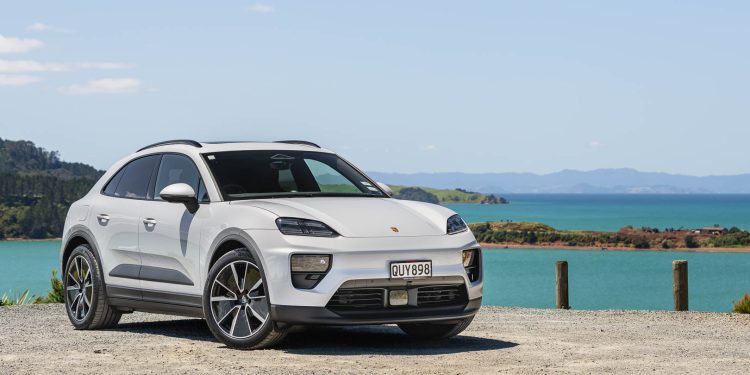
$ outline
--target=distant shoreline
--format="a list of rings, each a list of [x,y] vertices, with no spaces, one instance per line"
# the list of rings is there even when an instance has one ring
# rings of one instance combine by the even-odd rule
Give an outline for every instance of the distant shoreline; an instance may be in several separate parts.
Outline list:
[[[681,248],[659,249],[638,249],[630,247],[610,247],[588,246],[570,246],[558,244],[543,244],[523,245],[515,244],[487,243],[483,242],[479,244],[484,249],[502,250],[503,249],[540,249],[563,250],[605,251],[651,252],[679,252],[702,253],[750,253],[750,248]]]

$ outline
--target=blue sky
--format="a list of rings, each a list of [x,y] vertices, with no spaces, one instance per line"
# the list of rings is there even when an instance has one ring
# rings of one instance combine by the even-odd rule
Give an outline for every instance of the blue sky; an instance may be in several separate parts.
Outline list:
[[[143,145],[163,139],[244,140],[310,139],[337,151],[367,170],[397,172],[550,172],[559,170],[622,167],[696,175],[749,173],[748,157],[750,85],[750,2],[649,1],[607,2],[595,1],[468,1],[220,1],[29,1],[0,3],[0,138],[32,140],[49,149],[59,150],[65,160],[88,162],[102,169]]]

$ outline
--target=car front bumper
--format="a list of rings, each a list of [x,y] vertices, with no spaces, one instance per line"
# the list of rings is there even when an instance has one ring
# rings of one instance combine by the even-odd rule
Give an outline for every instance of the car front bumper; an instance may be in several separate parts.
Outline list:
[[[363,238],[321,238],[281,235],[278,231],[260,230],[247,230],[261,255],[271,309],[270,313],[273,320],[291,324],[374,324],[435,321],[454,321],[473,316],[481,305],[483,281],[481,276],[475,282],[470,281],[462,264],[462,250],[480,248],[470,232],[440,236]],[[332,254],[331,268],[324,278],[312,289],[297,289],[291,283],[290,258],[292,254]],[[387,294],[390,289],[416,289],[421,286],[444,285],[462,286],[461,299],[438,305],[423,305],[410,296],[409,306],[389,306]],[[339,289],[382,288],[385,294],[383,305],[378,308],[336,309],[328,305]],[[414,280],[389,280],[389,265],[394,261],[428,260],[432,262],[433,278]]]

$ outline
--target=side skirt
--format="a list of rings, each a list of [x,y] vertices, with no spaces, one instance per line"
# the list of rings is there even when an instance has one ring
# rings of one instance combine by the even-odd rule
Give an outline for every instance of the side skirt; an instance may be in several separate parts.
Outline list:
[[[111,305],[124,312],[140,311],[145,312],[172,315],[177,315],[189,317],[204,318],[202,306],[202,296],[163,292],[116,286],[106,286],[107,294]]]

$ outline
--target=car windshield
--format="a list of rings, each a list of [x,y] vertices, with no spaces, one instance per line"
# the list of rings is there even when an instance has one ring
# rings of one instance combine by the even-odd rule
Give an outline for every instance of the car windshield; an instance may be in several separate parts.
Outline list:
[[[208,153],[203,156],[225,200],[236,200],[258,198],[287,197],[348,196],[385,197],[384,193],[370,180],[341,158],[332,153],[297,151],[235,151]]]

